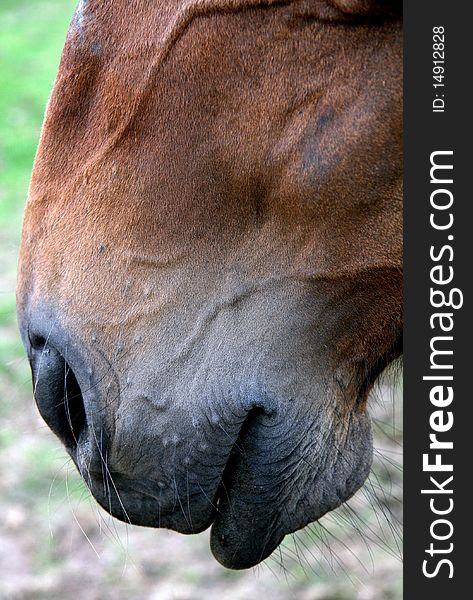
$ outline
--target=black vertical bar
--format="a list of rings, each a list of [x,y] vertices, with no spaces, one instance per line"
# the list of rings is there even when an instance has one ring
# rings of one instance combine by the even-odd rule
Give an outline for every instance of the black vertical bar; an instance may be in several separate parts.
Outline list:
[[[470,499],[473,470],[471,464],[473,441],[472,422],[473,386],[469,375],[473,373],[472,349],[471,288],[473,257],[473,201],[469,178],[473,171],[470,165],[471,107],[469,92],[473,69],[472,22],[469,16],[469,3],[433,0],[426,2],[412,1],[404,3],[405,52],[404,56],[405,216],[405,327],[404,364],[405,406],[405,547],[404,591],[406,599],[451,600],[470,597],[469,580],[473,572],[469,542],[473,532]],[[432,290],[444,291],[447,303],[450,294],[456,308],[447,306],[433,307]],[[452,471],[427,471],[423,465],[423,454],[431,466],[438,459],[444,466],[452,465]],[[434,337],[444,337],[433,342],[435,348],[454,352],[437,356],[433,361],[443,368],[432,368],[431,344]],[[453,448],[429,448],[434,433],[438,441],[453,442]],[[431,160],[454,168],[434,170],[431,183]],[[453,219],[451,227],[437,230],[431,223],[431,217],[437,226],[444,227]],[[436,293],[433,302],[442,305],[441,294]],[[454,399],[447,405],[449,386]],[[451,207],[443,209],[434,206],[448,205],[453,198]],[[432,316],[440,313],[447,315],[443,319]],[[440,321],[446,330],[453,324],[451,331],[442,331]],[[437,283],[451,278],[448,283]],[[434,509],[446,514],[435,514]]]

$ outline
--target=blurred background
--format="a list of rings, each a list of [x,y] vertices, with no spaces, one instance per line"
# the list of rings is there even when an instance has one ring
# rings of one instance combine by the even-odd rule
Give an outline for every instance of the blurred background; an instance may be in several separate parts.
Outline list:
[[[29,368],[17,334],[15,312],[15,275],[23,209],[45,106],[55,76],[68,25],[75,7],[74,0],[0,0],[0,518],[0,599],[151,600],[251,600],[269,597],[273,600],[400,600],[402,596],[401,532],[402,496],[402,401],[400,374],[392,370],[374,390],[371,401],[375,435],[375,461],[370,479],[348,505],[323,518],[321,522],[285,539],[283,545],[263,564],[249,571],[235,572],[224,569],[211,557],[207,533],[189,537],[169,532],[127,526],[111,518],[96,505],[81,482],[65,452],[40,419],[32,398]]]

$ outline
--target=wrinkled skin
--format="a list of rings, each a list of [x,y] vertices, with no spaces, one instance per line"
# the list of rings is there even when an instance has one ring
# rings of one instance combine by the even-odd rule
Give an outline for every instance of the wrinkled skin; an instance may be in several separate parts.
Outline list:
[[[32,367],[36,404],[48,424],[62,440],[98,502],[119,519],[194,534],[212,525],[211,544],[215,558],[230,568],[247,568],[267,557],[285,536],[345,502],[363,483],[371,467],[372,443],[366,396],[377,375],[400,352],[402,295],[401,28],[398,3],[355,1],[172,0],[166,2],[91,0],[80,3],[73,20],[46,115],[26,208],[18,282],[18,312],[21,332]]]

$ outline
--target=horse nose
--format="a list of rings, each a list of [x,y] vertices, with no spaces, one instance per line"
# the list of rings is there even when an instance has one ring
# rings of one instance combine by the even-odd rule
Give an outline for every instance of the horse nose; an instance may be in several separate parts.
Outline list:
[[[67,355],[67,348],[58,348],[46,338],[29,334],[27,351],[32,373],[34,397],[39,411],[46,423],[61,440],[69,451],[75,451],[80,439],[84,434],[87,427],[87,419],[82,392],[74,372],[66,359]]]

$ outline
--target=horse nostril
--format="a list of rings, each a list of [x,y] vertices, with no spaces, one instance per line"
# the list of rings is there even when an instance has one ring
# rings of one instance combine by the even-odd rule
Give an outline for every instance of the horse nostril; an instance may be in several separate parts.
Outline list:
[[[72,440],[76,446],[80,435],[86,425],[86,417],[82,394],[74,373],[68,364],[65,363],[66,374],[65,378],[64,395],[64,401],[63,406]]]
[[[30,343],[33,350],[41,350],[46,346],[47,342],[47,341],[44,337],[30,334],[29,333],[28,338]]]
[[[81,435],[87,425],[87,419],[81,390],[74,373],[64,356],[45,339],[40,337],[30,337],[31,345],[29,355],[33,381],[34,396],[39,412],[48,425],[62,441],[68,450],[75,450]]]

